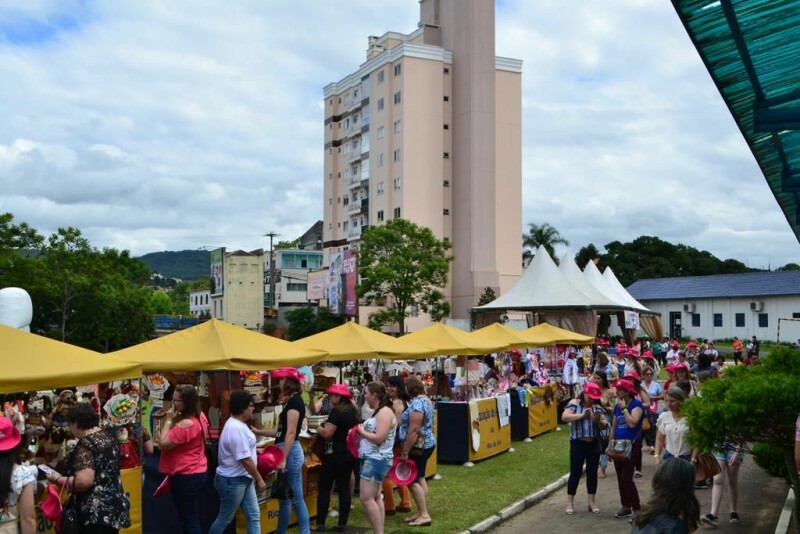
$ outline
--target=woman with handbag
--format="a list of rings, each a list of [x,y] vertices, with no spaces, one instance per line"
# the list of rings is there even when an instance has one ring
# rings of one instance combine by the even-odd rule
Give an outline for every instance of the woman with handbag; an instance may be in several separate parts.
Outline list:
[[[171,494],[182,526],[182,532],[186,534],[200,534],[200,505],[202,490],[206,480],[208,464],[205,452],[205,434],[204,423],[200,420],[199,399],[195,387],[188,384],[182,384],[175,387],[172,398],[172,405],[166,414],[159,440],[159,447],[161,454],[159,460],[159,472],[166,474],[170,479]]]
[[[401,502],[400,506],[395,506],[393,492],[395,485],[389,477],[384,479],[382,488],[384,499],[384,506],[386,515],[394,515],[397,511],[404,512],[410,512],[410,492],[408,486],[397,486]],[[410,400],[402,376],[395,375],[388,378],[387,383],[387,391],[392,402],[392,406],[398,421],[402,420],[402,416],[406,409]],[[402,449],[402,445],[398,437],[396,437],[394,449],[395,456],[400,456]]]
[[[0,416],[0,534],[33,534],[37,531],[34,498],[37,476],[37,468],[33,466],[24,466],[19,463],[20,447],[22,440],[22,435],[9,418]]]
[[[634,384],[636,392],[636,398],[642,402],[644,413],[642,421],[642,433],[639,438],[639,445],[641,450],[645,436],[651,435],[654,431],[650,420],[647,416],[651,403],[649,392],[643,387],[639,373],[635,370],[631,370],[626,373],[624,378]],[[641,478],[642,462],[642,455],[640,454],[634,469],[634,478]]]
[[[641,442],[642,422],[644,415],[644,407],[641,401],[636,398],[637,391],[633,383],[626,379],[621,379],[616,383],[617,403],[614,409],[614,415],[611,433],[611,439],[607,453],[614,462],[622,508],[615,514],[616,519],[630,517],[639,510],[640,504],[639,495],[633,477],[636,463],[641,454]]]
[[[120,459],[118,443],[113,429],[100,427],[100,417],[89,404],[79,403],[68,409],[67,420],[70,431],[79,440],[67,461],[67,470],[66,477],[54,472],[48,475],[48,480],[69,489],[74,507],[67,506],[62,514],[62,532],[89,534],[116,534],[119,529],[131,527],[129,514],[130,504],[122,488],[119,469]],[[70,525],[71,530],[67,531],[66,525]]]
[[[276,445],[284,450],[285,458],[284,462],[278,469],[285,472],[292,490],[292,500],[280,499],[277,534],[285,534],[289,526],[291,515],[291,509],[294,508],[300,534],[310,534],[310,517],[304,500],[302,472],[305,456],[299,441],[299,436],[306,411],[306,406],[301,395],[301,382],[306,378],[294,368],[289,367],[272,371],[273,378],[280,380],[281,398],[285,399],[276,434]]]
[[[599,386],[592,381],[584,385],[583,391],[579,396],[568,403],[562,414],[562,420],[570,425],[570,471],[567,487],[568,500],[565,512],[569,515],[574,514],[574,500],[580,480],[584,465],[586,465],[586,479],[588,498],[588,510],[593,513],[598,514],[600,510],[595,501],[597,486],[597,476],[600,451],[600,431],[607,426],[605,414],[600,402],[602,398],[602,392]]]
[[[367,384],[364,392],[365,402],[373,411],[372,416],[356,427],[361,438],[358,451],[361,462],[359,496],[375,534],[383,534],[385,517],[380,488],[390,468],[393,457],[393,448],[397,419],[391,407],[391,401],[382,382],[372,381]]]
[[[433,421],[434,413],[432,401],[425,395],[425,387],[420,377],[412,374],[405,381],[406,390],[411,400],[403,414],[399,433],[399,437],[403,444],[401,459],[414,461],[417,468],[417,478],[410,486],[411,493],[417,507],[417,512],[406,518],[405,522],[412,527],[432,525],[426,499],[428,488],[425,477],[427,462],[432,455],[436,446],[436,441],[433,429]]]
[[[357,423],[357,410],[352,400],[352,394],[346,384],[333,384],[326,392],[331,404],[331,411],[327,420],[318,427],[316,435],[325,440],[325,450],[323,455],[317,500],[317,508],[316,525],[311,529],[324,532],[334,481],[338,487],[339,501],[338,530],[346,530],[351,504],[350,480],[355,466],[355,458],[347,449],[346,438],[349,432]]]

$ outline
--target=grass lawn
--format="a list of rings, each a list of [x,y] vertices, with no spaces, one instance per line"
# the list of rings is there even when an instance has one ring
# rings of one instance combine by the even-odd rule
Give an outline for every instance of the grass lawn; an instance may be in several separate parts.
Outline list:
[[[439,480],[429,479],[428,505],[432,519],[432,526],[422,529],[406,528],[402,520],[409,514],[401,513],[386,518],[385,532],[389,533],[401,531],[422,531],[426,534],[458,532],[496,513],[518,500],[542,488],[567,473],[569,469],[569,430],[567,425],[560,425],[563,431],[555,431],[535,437],[531,443],[512,441],[515,452],[507,452],[477,463],[471,468],[454,465],[438,464],[438,472],[443,478]],[[360,502],[357,497],[353,499],[356,505],[349,518],[349,526],[359,530],[372,530]],[[336,518],[328,518],[327,527],[336,526]],[[289,532],[298,532],[294,526]]]

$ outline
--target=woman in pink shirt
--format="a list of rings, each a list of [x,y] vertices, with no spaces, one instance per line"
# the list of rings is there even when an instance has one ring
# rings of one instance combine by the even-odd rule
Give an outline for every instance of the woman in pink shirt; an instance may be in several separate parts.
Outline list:
[[[184,384],[176,386],[172,399],[172,406],[165,416],[165,421],[159,439],[159,446],[161,453],[159,464],[159,471],[171,477],[172,496],[182,525],[182,533],[200,534],[199,514],[201,492],[205,482],[207,473],[207,459],[205,453],[205,437],[204,427],[207,423],[202,421],[196,389],[191,385]]]

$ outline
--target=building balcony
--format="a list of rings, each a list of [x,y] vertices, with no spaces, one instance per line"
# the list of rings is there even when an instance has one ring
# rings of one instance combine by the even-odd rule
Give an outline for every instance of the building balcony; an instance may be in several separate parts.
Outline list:
[[[352,201],[347,205],[346,210],[347,213],[350,214],[360,213],[361,209],[361,202],[356,200],[357,201]]]
[[[362,186],[362,181],[360,175],[355,176],[349,176],[346,180],[346,185],[349,190],[357,189]]]
[[[356,228],[351,228],[348,232],[348,238],[353,239],[360,239],[361,235],[361,227],[354,227]]]

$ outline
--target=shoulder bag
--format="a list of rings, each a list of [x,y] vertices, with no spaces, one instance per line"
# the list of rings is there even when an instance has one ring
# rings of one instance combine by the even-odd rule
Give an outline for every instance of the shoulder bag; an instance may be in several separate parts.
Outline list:
[[[715,476],[721,472],[721,468],[718,461],[716,459],[712,454],[704,452],[699,454],[697,458],[697,462],[695,466],[696,471],[695,476],[695,481],[703,481]]]

